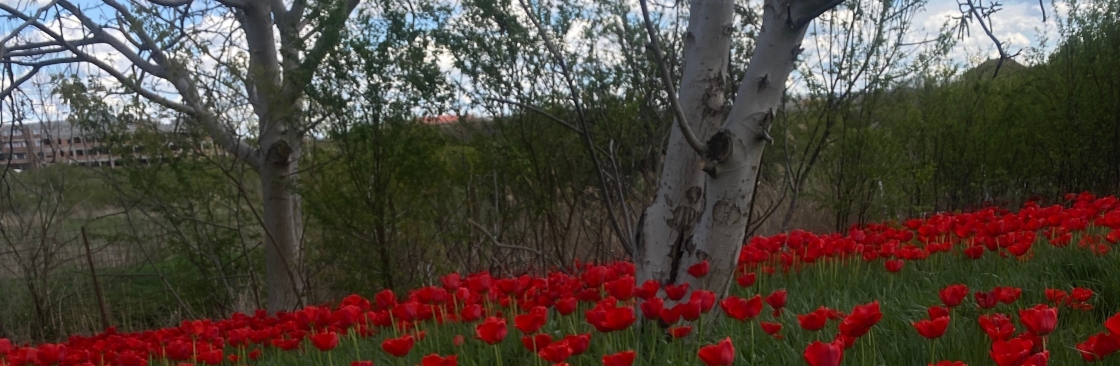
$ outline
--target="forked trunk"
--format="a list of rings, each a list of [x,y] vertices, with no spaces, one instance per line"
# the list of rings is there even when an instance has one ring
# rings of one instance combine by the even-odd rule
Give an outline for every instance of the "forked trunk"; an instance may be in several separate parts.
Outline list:
[[[684,144],[680,131],[673,128],[657,199],[646,211],[640,224],[639,252],[636,258],[639,281],[653,278],[664,284],[690,282],[693,289],[707,289],[723,296],[735,274],[736,261],[743,242],[752,195],[773,114],[779,108],[787,79],[795,64],[805,32],[804,19],[812,19],[829,4],[819,1],[767,0],[764,5],[763,22],[752,58],[737,92],[735,101],[718,131],[712,129],[705,118],[699,118],[699,137],[708,139],[704,173],[697,153]],[[714,65],[722,65],[728,57],[726,42],[731,35],[734,1],[693,1],[691,9],[689,32],[686,36],[685,72],[680,95],[681,106],[703,106],[704,117],[723,107],[722,93],[703,92],[689,87],[699,81],[697,74],[711,73]],[[708,259],[711,266],[709,274],[701,279],[693,278],[686,273],[687,267]],[[711,47],[702,51],[689,50],[700,45]],[[699,183],[697,177],[703,177],[703,184]]]

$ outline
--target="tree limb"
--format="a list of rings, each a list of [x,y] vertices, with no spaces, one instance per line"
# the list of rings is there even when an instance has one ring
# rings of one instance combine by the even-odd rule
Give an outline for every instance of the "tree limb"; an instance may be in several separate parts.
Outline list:
[[[78,19],[84,27],[90,30],[94,39],[109,45],[124,56],[132,63],[141,69],[148,73],[161,78],[167,78],[167,70],[159,65],[155,65],[150,63],[119,40],[106,32],[103,27],[96,23],[90,18],[79,8],[66,0],[59,0],[58,5],[68,11]],[[65,42],[61,36],[56,38],[59,42]],[[110,0],[105,2],[111,6],[114,2]],[[118,12],[122,9],[117,8]]]
[[[243,0],[215,0],[219,3],[228,7],[236,9],[244,9],[248,7],[247,1]]]
[[[314,73],[319,67],[328,54],[336,48],[345,21],[360,2],[356,0],[334,0],[341,3],[335,7],[327,18],[321,21],[328,25],[321,31],[315,44],[306,52],[304,58],[296,70],[285,70],[283,90],[282,94],[287,102],[294,103],[303,93],[306,87],[310,82]]]
[[[532,248],[522,246],[510,245],[503,244],[486,229],[472,219],[467,218],[467,222],[479,230],[490,239],[494,246],[499,248],[510,249],[522,250],[531,252],[539,256],[543,254],[539,250]]]
[[[989,38],[995,45],[999,54],[999,59],[997,62],[992,78],[997,77],[1004,61],[1013,57],[1006,53],[1002,43],[993,33],[985,20],[987,16],[999,10],[993,6],[998,6],[998,4],[988,7],[989,10],[981,12],[985,8],[975,5],[972,0],[966,0],[963,4],[968,6],[968,11],[977,21],[983,30]],[[968,18],[963,18],[961,22],[966,22]]]
[[[792,15],[791,7],[787,4],[787,25],[792,29],[800,29],[810,23],[810,22],[824,13],[840,5],[845,0],[831,0],[830,2],[804,16],[799,17],[796,21],[793,20]]]
[[[194,0],[147,0],[156,5],[167,7],[177,7],[191,4]]]
[[[534,106],[528,104],[515,101],[495,98],[486,97],[485,100],[515,105],[530,110],[548,118],[579,134],[583,134],[583,131],[578,128],[547,112]]]
[[[700,141],[693,132],[681,106],[675,90],[676,89],[672,82],[670,73],[665,63],[659,44],[657,35],[649,14],[647,0],[639,0],[642,11],[647,33],[650,40],[649,48],[651,49],[655,62],[659,67],[662,81],[664,89],[667,94],[669,101],[678,121],[678,125],[687,142],[697,154],[704,156],[708,149],[707,145]]]

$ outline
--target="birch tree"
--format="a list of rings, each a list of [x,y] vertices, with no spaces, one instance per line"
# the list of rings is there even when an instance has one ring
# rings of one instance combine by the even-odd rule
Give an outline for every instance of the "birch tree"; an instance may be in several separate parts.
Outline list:
[[[137,96],[163,111],[169,111],[204,129],[214,142],[258,172],[263,205],[258,220],[263,232],[266,262],[267,307],[271,312],[300,306],[305,281],[301,265],[302,222],[299,196],[295,192],[304,135],[315,125],[306,117],[305,91],[323,60],[335,50],[350,15],[359,4],[359,0],[295,1],[269,0],[104,0],[92,2],[53,0],[43,3],[32,2],[21,5],[0,4],[0,13],[16,22],[0,39],[0,61],[7,70],[0,94],[3,100],[39,73],[63,65],[92,65],[90,75],[106,76],[119,87],[115,92]],[[227,104],[214,103],[216,98],[227,98]]]
[[[733,23],[735,2],[727,0],[696,0],[691,2],[687,30],[684,36],[683,63],[679,88],[675,84],[659,47],[655,24],[651,22],[647,0],[640,0],[652,55],[660,65],[660,75],[678,126],[670,134],[656,198],[642,214],[635,229],[634,256],[639,282],[652,279],[664,284],[689,283],[693,289],[707,289],[721,294],[726,292],[735,273],[737,260],[744,238],[765,144],[773,142],[768,130],[782,102],[789,76],[804,49],[802,45],[809,25],[816,18],[842,4],[844,0],[763,0],[761,22],[749,63],[738,85],[732,85],[728,70],[730,44],[735,34]],[[991,15],[1000,9],[998,3],[968,0],[958,1],[962,15],[957,18],[958,29],[967,31],[969,24],[977,24],[996,45],[1001,60],[1012,57],[991,30]],[[703,278],[694,278],[686,273],[686,268],[704,261],[710,262],[710,272]],[[737,88],[732,100],[726,100],[728,88]],[[923,6],[924,2],[913,2],[900,9]],[[904,32],[906,28],[892,28],[891,32]],[[881,32],[877,37],[890,38]]]

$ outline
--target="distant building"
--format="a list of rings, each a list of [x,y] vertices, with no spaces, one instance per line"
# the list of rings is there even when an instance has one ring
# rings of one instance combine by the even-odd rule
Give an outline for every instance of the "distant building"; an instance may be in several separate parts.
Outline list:
[[[6,165],[11,168],[27,170],[58,163],[95,167],[110,167],[121,166],[120,157],[112,155],[107,147],[102,145],[92,133],[84,131],[80,127],[64,121],[0,125],[0,165]],[[140,155],[143,149],[140,145],[133,149],[133,157],[142,164],[146,164],[150,158],[145,155]],[[223,154],[208,140],[203,142],[200,148],[211,153]],[[171,133],[173,129],[167,125],[166,132]],[[178,147],[171,145],[172,151],[178,151]],[[159,130],[165,130],[161,125]]]

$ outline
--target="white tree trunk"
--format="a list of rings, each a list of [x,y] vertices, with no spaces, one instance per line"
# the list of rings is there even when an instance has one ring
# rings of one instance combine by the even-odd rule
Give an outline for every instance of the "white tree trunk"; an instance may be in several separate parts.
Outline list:
[[[260,173],[263,201],[262,205],[265,234],[267,308],[272,311],[293,309],[302,304],[303,286],[302,272],[299,267],[302,262],[300,243],[301,222],[297,208],[299,203],[294,190],[296,165],[293,159],[300,155],[292,150],[298,146],[291,146],[285,141],[278,141],[266,146],[271,146],[260,169]]]
[[[786,82],[800,52],[806,28],[800,19],[815,17],[826,4],[822,1],[765,0],[763,22],[754,53],[736,95],[736,99],[720,129],[712,134],[706,120],[698,118],[701,138],[708,137],[707,174],[701,172],[700,156],[684,143],[679,130],[672,130],[657,200],[646,211],[640,224],[640,252],[636,259],[640,281],[652,278],[664,284],[690,282],[693,289],[701,288],[724,294],[734,276],[735,265],[744,239],[748,215],[765,142],[774,111],[780,106]],[[733,1],[697,1],[692,3],[688,36],[686,40],[685,71],[680,97],[682,106],[722,106],[722,94],[704,92],[689,87],[698,81],[695,74],[689,73],[690,67],[702,67],[706,70],[728,58],[726,42],[731,35]],[[704,279],[693,278],[686,273],[687,267],[707,259],[712,267]],[[709,45],[707,50],[689,53],[690,40],[695,45]],[[703,206],[696,217],[693,204]],[[703,187],[698,182],[697,177],[704,177]],[[685,113],[697,112],[686,108]]]
[[[638,224],[635,241],[635,260],[639,280],[655,279],[663,283],[673,283],[677,278],[678,253],[687,242],[704,206],[704,174],[700,169],[702,159],[690,146],[678,128],[672,128],[655,201],[644,211]],[[722,0],[696,0],[692,2],[688,28],[684,43],[684,67],[679,95],[681,107],[693,130],[701,139],[713,133],[724,120],[727,114],[724,97],[729,80],[728,65],[732,26],[734,11],[734,1]]]

